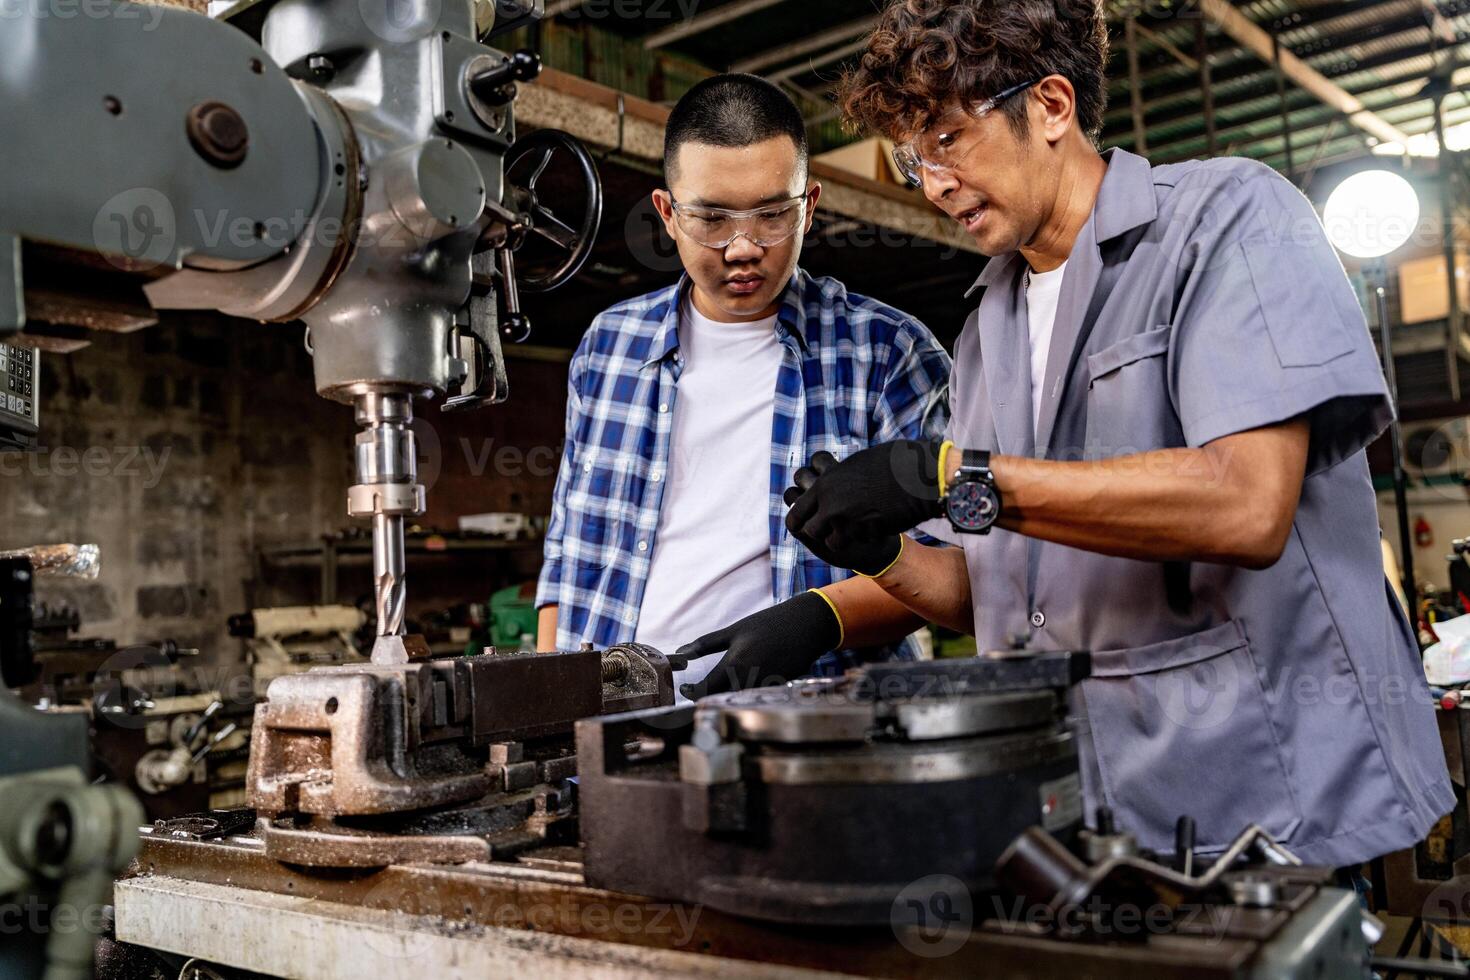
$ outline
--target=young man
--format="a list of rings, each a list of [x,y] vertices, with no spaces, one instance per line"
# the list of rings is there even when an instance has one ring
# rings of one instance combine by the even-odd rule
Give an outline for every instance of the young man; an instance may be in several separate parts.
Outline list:
[[[701,690],[773,674],[790,676],[845,629],[846,643],[874,643],[909,628],[916,615],[976,634],[981,650],[1006,649],[1017,637],[1033,648],[1091,650],[1093,675],[1076,689],[1073,706],[1087,810],[1106,803],[1146,849],[1171,852],[1176,819],[1192,815],[1206,855],[1257,822],[1308,863],[1347,866],[1416,843],[1454,802],[1411,627],[1383,578],[1375,503],[1364,451],[1393,412],[1362,312],[1310,203],[1282,177],[1252,161],[1222,159],[1159,167],[1118,149],[1101,156],[1094,145],[1104,105],[1107,32],[1096,0],[901,0],[888,8],[843,98],[849,115],[897,140],[896,159],[932,202],[964,226],[991,260],[975,287],[984,291],[956,347],[951,428],[945,443],[918,440],[817,458],[795,478],[787,526],[831,562],[891,562],[876,580],[838,583],[798,635],[823,638],[805,649],[760,645],[763,613],[691,645],[690,653],[731,652]],[[943,513],[963,531],[963,549],[935,550],[897,535]]]
[[[557,481],[537,601],[540,612],[538,646],[542,650],[635,641],[669,652],[708,629],[798,595],[796,612],[826,600],[808,591],[848,576],[815,558],[785,531],[782,492],[813,451],[847,454],[874,443],[942,434],[948,415],[942,396],[950,359],[925,327],[910,316],[798,269],[803,234],[810,229],[822,187],[810,179],[804,123],[792,102],[774,86],[753,76],[725,74],[699,83],[676,105],[667,124],[665,151],[667,189],[654,192],[653,201],[677,247],[686,273],[677,285],[620,304],[596,318],[571,361],[565,451]],[[679,673],[678,682],[698,681],[713,664],[705,662]]]

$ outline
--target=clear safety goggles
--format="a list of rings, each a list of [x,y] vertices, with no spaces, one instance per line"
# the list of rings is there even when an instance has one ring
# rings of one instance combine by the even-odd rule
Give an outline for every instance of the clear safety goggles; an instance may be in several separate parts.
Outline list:
[[[676,203],[672,204],[678,228],[693,241],[710,248],[725,250],[740,236],[762,248],[774,247],[788,240],[802,228],[809,194],[753,209],[739,210]]]
[[[921,186],[923,171],[937,174],[952,173],[969,155],[979,143],[978,136],[972,124],[992,112],[1009,99],[1044,81],[1044,76],[1008,88],[966,110],[962,108],[954,109],[929,126],[915,138],[894,146],[893,159],[901,174],[914,186]]]

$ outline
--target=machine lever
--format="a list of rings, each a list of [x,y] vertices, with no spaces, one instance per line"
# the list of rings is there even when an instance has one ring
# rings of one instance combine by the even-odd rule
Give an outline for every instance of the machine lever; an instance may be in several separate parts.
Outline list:
[[[505,312],[501,327],[501,334],[512,343],[521,343],[530,338],[531,330],[531,321],[521,310],[513,253],[510,247],[503,246],[496,249],[496,257],[502,291],[505,303]]]
[[[469,80],[468,85],[474,97],[489,105],[505,105],[514,100],[516,93],[512,83],[535,80],[541,72],[542,66],[539,55],[529,49],[523,49],[511,55],[506,61],[475,76]]]

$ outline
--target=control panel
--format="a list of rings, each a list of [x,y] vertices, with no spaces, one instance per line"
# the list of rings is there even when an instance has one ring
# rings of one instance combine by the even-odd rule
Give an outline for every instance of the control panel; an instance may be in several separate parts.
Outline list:
[[[34,447],[39,430],[39,350],[0,343],[0,450],[30,449]]]

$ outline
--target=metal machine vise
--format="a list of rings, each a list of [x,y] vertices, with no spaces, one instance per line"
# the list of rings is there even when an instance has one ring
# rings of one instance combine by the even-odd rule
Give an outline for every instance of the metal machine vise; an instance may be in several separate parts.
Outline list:
[[[406,861],[460,862],[504,857],[533,844],[575,841],[572,726],[580,718],[672,704],[672,676],[667,659],[653,649],[632,644],[609,649],[537,654],[487,652],[479,656],[417,661],[404,666],[354,665],[326,667],[274,679],[256,713],[247,782],[249,804],[256,809],[269,856],[297,865],[377,866]]]

